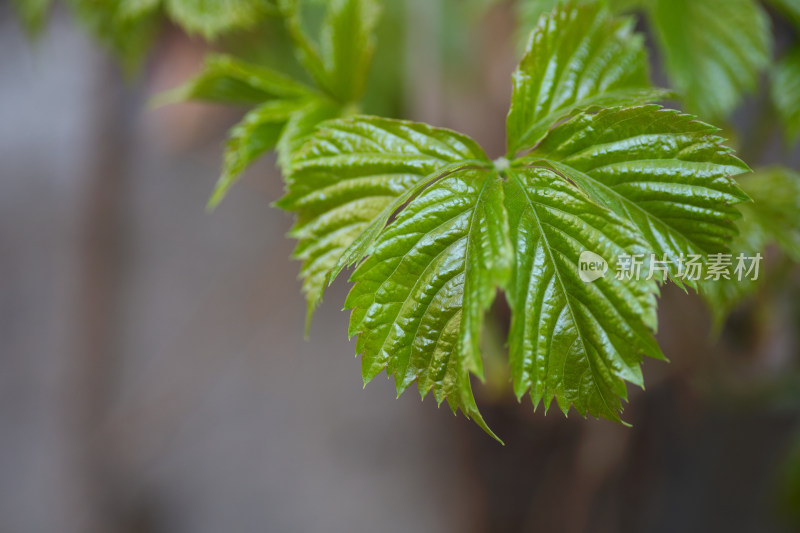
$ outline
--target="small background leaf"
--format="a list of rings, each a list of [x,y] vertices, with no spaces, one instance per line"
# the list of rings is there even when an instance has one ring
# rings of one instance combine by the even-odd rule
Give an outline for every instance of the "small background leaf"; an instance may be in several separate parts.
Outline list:
[[[247,29],[257,24],[260,19],[272,12],[268,1],[264,0],[164,0],[165,8],[170,17],[188,33],[199,33],[208,39],[212,39],[223,33],[236,29]]]
[[[343,103],[353,102],[360,99],[364,91],[375,46],[374,32],[379,16],[379,4],[374,0],[331,0],[322,30],[321,40],[322,56],[330,91]]]
[[[767,244],[777,244],[781,251],[794,261],[800,262],[800,178],[800,174],[784,168],[777,167],[742,176],[738,181],[754,202],[740,206],[744,218],[738,223],[739,233],[729,247],[735,259],[741,252],[747,257],[753,257],[759,253],[765,258]],[[732,276],[730,280],[709,281],[701,284],[700,291],[712,314],[717,328],[721,327],[728,316],[742,301],[755,292],[769,275],[766,271],[767,266],[762,260],[757,281],[749,277],[739,280]]]
[[[154,100],[157,105],[189,100],[199,100],[218,103],[249,105],[259,104],[272,100],[286,98],[306,98],[315,94],[312,89],[276,71],[228,56],[212,55],[207,58],[201,73],[193,79],[178,87],[160,95]]]
[[[705,118],[710,119],[725,117],[736,107],[744,93],[756,87],[759,72],[769,66],[771,42],[769,17],[755,0],[651,0],[651,18],[671,81],[691,111],[695,111]]]
[[[773,70],[772,74],[771,97],[775,107],[779,114],[787,136],[790,140],[795,141],[800,137],[800,47],[797,47],[784,57]]]

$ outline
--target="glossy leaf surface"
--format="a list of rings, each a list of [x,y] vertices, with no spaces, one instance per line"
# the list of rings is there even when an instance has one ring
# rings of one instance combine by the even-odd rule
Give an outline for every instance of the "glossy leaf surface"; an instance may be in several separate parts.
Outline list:
[[[232,129],[226,145],[222,174],[209,201],[209,207],[213,208],[221,201],[243,171],[265,152],[276,147],[283,133],[287,122],[297,113],[309,104],[301,100],[276,100],[262,105],[247,113],[241,122]]]
[[[426,178],[434,179],[447,172],[450,165],[471,161],[488,163],[481,149],[471,140],[453,132],[415,123],[371,117],[360,117],[330,122],[292,159],[287,194],[278,205],[298,213],[298,221],[291,233],[300,241],[294,255],[303,261],[304,290],[311,308],[319,300],[326,284],[329,272],[336,267],[340,269],[361,259],[372,239],[360,240],[360,253],[345,256],[347,249],[366,229],[373,238],[391,216],[407,197],[403,196]]]
[[[596,114],[584,113],[554,128],[526,160],[532,164],[543,160],[580,186],[594,199],[633,223],[648,244],[649,250],[660,259],[724,251],[736,231],[734,220],[740,217],[735,205],[748,199],[730,177],[749,170],[716,135],[716,129],[689,116],[653,105],[635,107],[603,110]],[[669,273],[678,274],[674,262]]]
[[[470,372],[482,376],[482,364],[478,345],[483,314],[495,297],[497,287],[504,284],[510,273],[511,252],[508,237],[508,223],[503,200],[503,182],[496,173],[480,169],[467,169],[452,173],[433,184],[408,204],[375,243],[373,253],[353,274],[354,285],[345,306],[352,309],[350,335],[359,334],[356,351],[362,354],[363,377],[366,383],[384,370],[393,375],[399,394],[415,381],[423,398],[431,388],[439,404],[446,398],[454,411],[459,408],[488,431],[475,405],[470,386]]]
[[[512,79],[513,87],[512,101],[507,121],[508,154],[512,155],[534,146],[557,121],[583,110],[624,104],[629,105],[658,100],[664,95],[663,91],[651,88],[648,79],[648,64],[642,36],[633,34],[633,20],[611,18],[599,3],[573,6],[555,11],[541,18],[537,27],[532,33],[524,56]]]
[[[365,382],[384,371],[393,375],[399,393],[416,381],[422,397],[430,391],[486,428],[473,399],[470,375],[483,376],[480,342],[481,318],[500,288],[505,291],[512,310],[509,340],[511,374],[518,397],[529,391],[534,405],[556,401],[565,414],[573,406],[578,413],[618,420],[628,383],[643,384],[640,366],[643,356],[663,358],[654,338],[659,277],[618,277],[615,268],[622,256],[658,252],[674,254],[723,250],[735,233],[736,204],[748,199],[730,177],[748,170],[722,143],[714,128],[677,112],[635,103],[662,94],[647,88],[646,62],[640,40],[631,34],[629,22],[612,19],[597,5],[563,8],[542,19],[516,77],[508,128],[510,153],[532,148],[528,156],[489,161],[475,142],[453,132],[419,124],[368,117],[332,121],[315,134],[291,162],[288,192],[279,205],[299,215],[293,233],[300,241],[295,255],[303,261],[304,288],[312,308],[330,279],[346,267],[360,263],[351,278],[355,283],[345,305],[352,310],[349,334],[356,336]],[[607,268],[589,280],[581,267],[586,252]],[[621,102],[628,106],[596,109]]]
[[[620,398],[626,398],[625,380],[642,387],[641,356],[663,357],[652,335],[656,328],[656,285],[654,281],[616,279],[613,272],[617,256],[645,251],[644,243],[631,224],[592,201],[573,185],[551,170],[539,168],[510,169],[506,195],[515,259],[514,274],[506,295],[513,311],[509,341],[509,357],[515,392],[520,398],[528,389],[535,406],[544,401],[546,409],[554,397],[565,414],[572,404],[579,413],[619,420]],[[586,250],[608,261],[611,271],[590,283],[579,277],[579,259]]]

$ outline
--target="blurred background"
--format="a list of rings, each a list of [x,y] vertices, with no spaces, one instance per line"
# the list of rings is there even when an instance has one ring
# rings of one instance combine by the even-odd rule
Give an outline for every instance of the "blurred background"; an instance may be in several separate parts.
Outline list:
[[[261,159],[212,214],[204,208],[219,171],[226,132],[242,115],[241,110],[189,103],[152,109],[148,99],[197,72],[210,46],[171,27],[132,74],[79,28],[67,10],[57,5],[39,39],[29,40],[6,1],[0,0],[0,517],[0,533],[439,532],[707,532],[800,532],[800,276],[793,266],[738,309],[717,336],[701,300],[668,286],[661,299],[659,341],[671,363],[645,362],[646,392],[633,390],[624,417],[633,427],[533,411],[528,401],[516,403],[502,367],[476,393],[486,421],[507,443],[503,448],[468,421],[410,392],[397,399],[392,382],[380,377],[364,389],[341,307],[348,287],[340,281],[328,293],[304,341],[305,307],[288,236],[292,217],[270,206],[284,190],[273,154]],[[378,36],[403,35],[379,49],[367,110],[458,129],[478,140],[492,158],[502,154],[511,74],[518,59],[514,10],[508,2],[392,1]],[[752,95],[731,120],[739,130],[768,137],[756,163],[800,167],[799,151],[756,128],[765,99]],[[263,49],[250,54],[277,63],[284,42],[276,28]],[[772,28],[778,48],[796,42],[796,32],[775,16]],[[217,44],[235,50],[250,36]],[[665,82],[655,58],[655,81]]]

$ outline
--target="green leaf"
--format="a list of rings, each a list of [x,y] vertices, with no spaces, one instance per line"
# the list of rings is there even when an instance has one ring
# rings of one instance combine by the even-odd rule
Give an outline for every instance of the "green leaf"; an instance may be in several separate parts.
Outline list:
[[[482,318],[500,288],[505,290],[512,309],[510,356],[515,391],[520,396],[529,390],[534,404],[558,402],[562,410],[617,420],[627,394],[626,381],[642,386],[641,357],[664,358],[655,342],[657,278],[640,279],[612,274],[624,257],[648,252],[723,249],[735,232],[736,204],[748,199],[729,177],[747,170],[709,126],[677,112],[650,106],[589,110],[651,95],[641,41],[630,33],[630,22],[610,20],[599,6],[566,7],[544,18],[518,71],[508,125],[510,152],[532,149],[526,158],[489,162],[480,147],[464,136],[422,124],[360,116],[326,123],[290,160],[287,194],[278,204],[299,216],[292,233],[299,241],[295,254],[303,263],[301,274],[310,312],[328,283],[341,270],[360,262],[351,279],[355,284],[344,305],[352,311],[348,335],[357,335],[365,383],[386,369],[401,393],[415,381],[422,397],[430,392],[488,429],[478,410],[471,390],[471,376],[483,377],[483,364],[479,349]]]
[[[320,124],[326,121],[346,116],[347,112],[340,105],[322,97],[311,99],[301,108],[291,115],[284,128],[277,146],[278,154],[278,163],[284,169],[288,168],[292,155],[299,150],[306,140],[308,136],[314,132]]]
[[[717,118],[727,116],[740,102],[742,94],[755,88],[759,72],[769,64],[771,41],[769,18],[760,5],[752,0],[652,0],[651,18],[665,59],[666,68],[674,86],[684,99],[690,109],[710,118]]]
[[[332,0],[328,2],[326,14],[322,25],[320,42],[321,50],[309,37],[303,27],[298,0],[283,0],[281,8],[289,32],[294,42],[299,59],[318,86],[341,104],[354,103],[362,96],[375,46],[375,28],[377,24],[380,10],[376,0]]]
[[[118,15],[124,19],[134,19],[151,13],[159,8],[162,0],[120,0]]]
[[[307,104],[301,101],[287,100],[276,100],[262,105],[247,113],[241,122],[232,129],[227,143],[222,174],[208,203],[208,208],[212,209],[218,205],[238,178],[240,174],[262,154],[276,146],[288,120]]]
[[[207,207],[213,208],[220,202],[242,172],[258,157],[268,150],[278,148],[278,164],[285,169],[292,155],[321,122],[342,116],[348,111],[322,94],[291,78],[272,70],[227,56],[212,56],[207,58],[205,67],[199,76],[181,86],[156,97],[154,103],[158,105],[192,99],[212,102],[249,105],[260,104],[256,109],[250,111],[238,125],[233,128],[227,146],[223,171]]]
[[[520,0],[516,2],[517,12],[517,17],[521,26],[526,33],[538,24],[539,18],[543,15],[552,11],[557,7],[566,3],[566,0]],[[578,0],[575,4],[595,3],[606,4],[610,11],[617,13],[636,7],[647,0],[609,0],[604,2],[595,0]]]
[[[287,193],[278,203],[280,207],[297,212],[299,216],[291,234],[300,241],[294,255],[303,262],[301,274],[304,279],[303,290],[308,300],[310,313],[321,297],[328,280],[329,272],[335,268],[348,248],[376,219],[387,220],[396,209],[392,209],[395,201],[422,181],[436,178],[448,171],[448,165],[476,160],[488,163],[482,150],[468,138],[453,132],[415,123],[371,117],[357,117],[327,122],[296,155],[289,166]],[[350,264],[361,259],[357,254],[345,263]]]
[[[520,397],[529,389],[535,407],[543,400],[546,410],[554,396],[565,415],[572,404],[581,415],[601,416],[619,421],[620,398],[626,398],[625,380],[642,386],[641,355],[663,358],[652,334],[657,327],[656,304],[657,287],[654,281],[620,280],[613,275],[616,257],[643,252],[646,246],[630,224],[610,211],[592,202],[585,194],[549,169],[535,168],[512,168],[506,190],[507,206],[516,260],[507,295],[513,313],[509,338],[511,370],[516,394]],[[583,282],[578,269],[581,253],[594,252],[609,263],[611,272],[592,282]]]
[[[158,96],[154,102],[158,105],[188,100],[200,100],[219,103],[253,105],[276,99],[307,98],[316,94],[313,90],[289,77],[264,67],[245,62],[229,56],[214,55],[207,58],[202,71],[197,77],[182,85]]]
[[[739,234],[731,244],[732,262],[736,266],[738,254],[743,254],[745,258],[755,257],[759,252],[763,257],[768,244],[777,244],[784,253],[796,262],[800,262],[800,181],[800,174],[784,168],[776,167],[743,176],[738,180],[743,189],[753,199],[753,203],[741,206],[743,218],[738,225]],[[700,291],[712,314],[717,328],[721,327],[729,314],[746,298],[757,290],[764,278],[764,265],[761,264],[758,280],[747,276],[732,276],[729,280],[706,281],[701,284]]]
[[[795,261],[800,262],[800,173],[783,167],[769,168],[741,177],[739,181],[742,188],[752,199],[753,203],[746,206],[756,222],[765,233],[770,241],[780,245],[781,249]]]
[[[363,94],[375,46],[374,32],[379,16],[379,4],[374,0],[330,0],[327,15],[323,24],[321,37],[322,55],[329,90],[343,103],[358,101]]]
[[[454,412],[460,409],[493,436],[478,411],[471,391],[470,372],[482,377],[482,364],[478,345],[483,314],[495,297],[498,286],[504,285],[510,275],[511,252],[501,179],[497,173],[481,169],[463,169],[440,179],[408,204],[375,243],[373,253],[353,274],[354,285],[345,306],[353,309],[350,331],[359,335],[356,351],[362,354],[362,371],[365,384],[384,370],[393,375],[399,395],[415,380],[422,398],[431,390],[439,404],[446,398]]]
[[[319,93],[289,77],[269,69],[227,56],[209,56],[200,75],[179,87],[155,97],[154,104],[159,105],[192,99],[220,103],[252,105],[261,104],[246,114],[243,120],[232,129],[227,145],[222,173],[208,204],[209,210],[217,206],[242,172],[264,152],[277,147],[279,152],[279,164],[286,165],[292,151],[296,150],[306,137],[320,122],[341,115],[341,109]]]
[[[513,95],[507,122],[508,152],[510,156],[535,145],[553,124],[579,111],[622,104],[631,105],[662,99],[666,93],[649,87],[647,58],[642,36],[633,33],[633,19],[612,19],[601,5],[594,3],[560,9],[542,18],[531,36],[524,56],[513,76]]]
[[[312,78],[318,87],[323,88],[327,86],[327,78],[324,65],[318,49],[303,27],[299,0],[279,0],[279,8],[294,46],[296,55],[299,61]]]
[[[323,98],[313,98],[308,100],[277,100],[269,102],[249,112],[240,123],[233,128],[227,143],[223,171],[208,204],[209,209],[215,208],[222,200],[243,171],[268,150],[277,148],[279,166],[286,168],[293,153],[295,153],[321,122],[342,116],[341,107]]]
[[[797,47],[778,63],[772,73],[771,97],[775,107],[779,114],[788,138],[795,141],[800,137],[800,47]]]
[[[632,222],[647,242],[651,253],[674,260],[684,256],[722,252],[736,233],[734,222],[740,215],[734,205],[749,199],[730,177],[749,170],[715,134],[718,129],[672,110],[662,109],[656,105],[602,110],[596,114],[583,113],[554,128],[525,161],[533,164],[543,161],[583,188],[593,199]],[[681,284],[674,262],[670,269],[671,278]]]
[[[238,29],[248,29],[253,27],[267,14],[271,12],[269,3],[264,0],[164,0],[166,10],[172,19],[188,33],[198,33],[209,40],[223,33]]]

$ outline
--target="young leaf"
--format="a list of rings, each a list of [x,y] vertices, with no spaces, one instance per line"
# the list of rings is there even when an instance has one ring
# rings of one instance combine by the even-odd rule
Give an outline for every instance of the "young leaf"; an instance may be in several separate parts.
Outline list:
[[[162,102],[190,99],[243,104],[262,104],[233,129],[226,153],[223,172],[208,205],[212,208],[218,204],[243,170],[265,151],[277,146],[279,166],[286,168],[292,155],[301,145],[307,136],[323,121],[348,115],[353,112],[355,102],[362,94],[374,48],[374,28],[377,21],[378,9],[374,0],[335,0],[329,4],[322,32],[323,56],[319,54],[301,27],[297,0],[280,0],[280,11],[285,19],[302,61],[325,95],[277,72],[228,57],[213,57],[208,60],[204,72],[194,80],[160,97]],[[202,7],[193,0],[178,0],[193,8]],[[253,0],[230,0],[242,5]]]
[[[739,180],[742,189],[753,199],[753,203],[741,206],[743,218],[738,225],[739,234],[730,245],[734,268],[738,263],[739,254],[748,259],[746,267],[750,266],[750,259],[760,253],[763,258],[767,244],[777,244],[784,253],[796,262],[800,261],[800,174],[784,168],[777,167],[742,176]],[[712,314],[717,328],[721,327],[730,312],[749,295],[756,291],[765,276],[763,262],[759,268],[758,280],[751,276],[731,274],[731,279],[703,282],[700,286],[700,291]]]
[[[327,86],[327,77],[322,59],[317,47],[309,37],[303,26],[299,0],[278,0],[279,10],[285,22],[286,27],[294,45],[296,57],[310,75],[318,87],[323,88]]]
[[[629,105],[659,100],[666,94],[662,91],[650,88],[648,77],[648,64],[642,36],[633,34],[633,20],[611,18],[601,4],[593,3],[559,9],[542,18],[531,36],[524,56],[513,76],[513,95],[507,122],[508,150],[509,157],[535,145],[553,124],[579,111],[624,104]]]
[[[358,101],[363,93],[375,47],[374,31],[378,20],[379,8],[376,0],[331,0],[322,30],[322,57],[327,75],[328,86],[332,93],[342,103]]]
[[[644,252],[644,244],[632,225],[594,202],[552,170],[540,168],[511,168],[506,188],[507,206],[516,261],[507,296],[513,313],[509,338],[511,370],[516,394],[520,397],[529,389],[535,407],[543,400],[546,410],[554,396],[565,415],[572,403],[579,413],[619,420],[620,398],[626,398],[625,380],[642,386],[641,355],[663,358],[652,334],[656,328],[656,303],[657,287],[654,281],[616,279],[613,271],[589,283],[579,276],[578,267],[582,252],[593,252],[614,266],[617,256]]]
[[[215,208],[242,172],[264,152],[277,147],[279,156],[278,161],[282,168],[286,166],[291,155],[320,122],[342,116],[344,111],[341,106],[315,90],[280,73],[227,56],[212,56],[207,59],[203,72],[193,80],[156,98],[156,104],[190,99],[235,104],[261,104],[246,115],[243,120],[232,129],[226,150],[223,170],[208,204],[209,208]]]
[[[471,393],[470,372],[482,377],[482,364],[478,344],[483,314],[495,297],[498,286],[504,285],[510,275],[511,253],[502,182],[497,173],[481,169],[464,169],[453,173],[436,182],[408,204],[375,243],[373,253],[353,274],[354,285],[345,306],[352,309],[350,332],[359,335],[356,351],[362,354],[363,379],[366,383],[385,369],[394,376],[399,395],[415,380],[422,398],[432,389],[439,404],[446,398],[454,412],[459,409],[490,433],[478,411]]]
[[[452,164],[470,164],[471,160],[489,164],[480,147],[466,137],[453,132],[415,123],[371,117],[357,117],[327,122],[295,156],[291,163],[286,196],[278,202],[279,207],[297,212],[299,218],[291,234],[300,241],[294,255],[304,262],[301,272],[304,279],[303,289],[309,302],[309,313],[321,297],[330,271],[338,265],[348,247],[377,219],[386,222],[399,206],[392,208],[395,202],[421,182],[434,179],[447,172]],[[349,257],[348,265],[361,259],[364,253]],[[371,241],[363,243],[365,250]]]
[[[161,0],[120,0],[119,5],[119,15],[123,18],[127,18],[127,19],[139,17],[151,13],[156,10],[157,10],[161,3]]]
[[[242,61],[229,56],[214,55],[207,58],[201,74],[181,86],[159,95],[156,100],[157,105],[189,100],[199,100],[219,103],[249,105],[258,104],[277,99],[286,99],[309,98],[316,94],[314,90],[282,74],[267,68]]]
[[[758,73],[769,64],[771,40],[768,16],[758,3],[752,0],[651,0],[651,19],[665,57],[666,67],[673,84],[692,110],[711,118],[725,117],[739,103],[742,93],[755,88]]]
[[[237,29],[245,29],[253,27],[257,22],[269,12],[269,2],[262,0],[164,0],[166,10],[172,19],[188,33],[199,33],[207,39],[212,39],[222,33]]]
[[[311,99],[277,100],[268,102],[247,113],[242,121],[232,129],[226,147],[223,170],[208,204],[209,209],[215,208],[222,200],[244,170],[250,166],[256,159],[269,150],[276,148],[278,153],[278,163],[280,167],[286,168],[293,153],[298,150],[308,135],[312,133],[319,123],[342,115],[342,108],[324,98],[309,98]]]
[[[222,174],[209,201],[208,207],[212,209],[222,200],[241,173],[261,155],[277,145],[287,122],[296,113],[308,104],[301,100],[275,100],[262,105],[247,113],[241,122],[234,127],[227,142]]]
[[[529,29],[536,26],[541,16],[553,10],[558,6],[565,3],[565,0],[520,0],[516,3],[517,7],[517,14],[521,27]],[[580,0],[574,3],[589,3],[595,1],[606,4],[611,12],[616,13],[635,7],[645,0],[608,0],[604,2],[601,0]]]
[[[331,0],[328,4],[321,32],[321,50],[307,35],[302,25],[298,0],[282,0],[281,9],[296,48],[299,59],[319,87],[340,104],[347,104],[355,102],[362,96],[375,46],[375,38],[374,33],[380,11],[376,0]]]
[[[338,104],[324,97],[310,99],[299,109],[291,115],[282,132],[277,146],[279,166],[284,169],[288,168],[292,155],[299,150],[302,145],[321,123],[333,119],[347,116],[348,112]]]
[[[787,137],[796,141],[800,134],[800,48],[796,48],[782,59],[773,71],[772,76],[771,97],[776,109],[781,117]]]
[[[674,260],[683,255],[702,255],[724,251],[736,231],[733,221],[740,215],[734,205],[748,199],[730,177],[748,171],[746,166],[721,144],[724,140],[715,135],[716,129],[689,116],[654,105],[602,110],[596,114],[583,113],[554,128],[541,143],[525,160],[532,163],[543,160],[581,187],[594,199],[633,223],[649,245],[649,251],[662,259],[666,257]],[[680,283],[676,266],[673,262],[670,272],[674,280]]]
[[[739,182],[742,188],[752,199],[753,203],[745,206],[752,215],[751,219],[760,226],[770,241],[779,245],[783,251],[795,261],[800,262],[800,192],[800,173],[783,167],[775,167],[761,170],[755,173],[740,177]]]
[[[462,135],[420,124],[367,117],[333,121],[314,134],[291,162],[288,193],[278,204],[299,214],[293,234],[300,240],[295,255],[303,261],[304,289],[312,309],[332,275],[365,258],[353,275],[354,286],[345,305],[352,310],[349,335],[357,335],[365,382],[384,370],[393,375],[399,393],[416,381],[422,397],[432,390],[439,403],[445,399],[486,428],[472,396],[470,374],[483,375],[478,345],[481,318],[499,288],[505,289],[513,312],[510,336],[512,376],[518,396],[530,390],[534,405],[556,399],[561,409],[618,420],[628,381],[641,386],[641,356],[663,357],[655,341],[657,281],[607,274],[623,256],[658,251],[722,249],[734,233],[735,204],[748,198],[729,178],[747,168],[723,146],[714,129],[687,116],[650,105],[588,111],[649,94],[641,41],[631,36],[629,24],[610,20],[598,6],[566,7],[542,19],[517,75],[508,123],[510,152],[533,149],[527,157],[490,163],[477,145]],[[586,251],[596,268],[590,280],[580,268]]]

